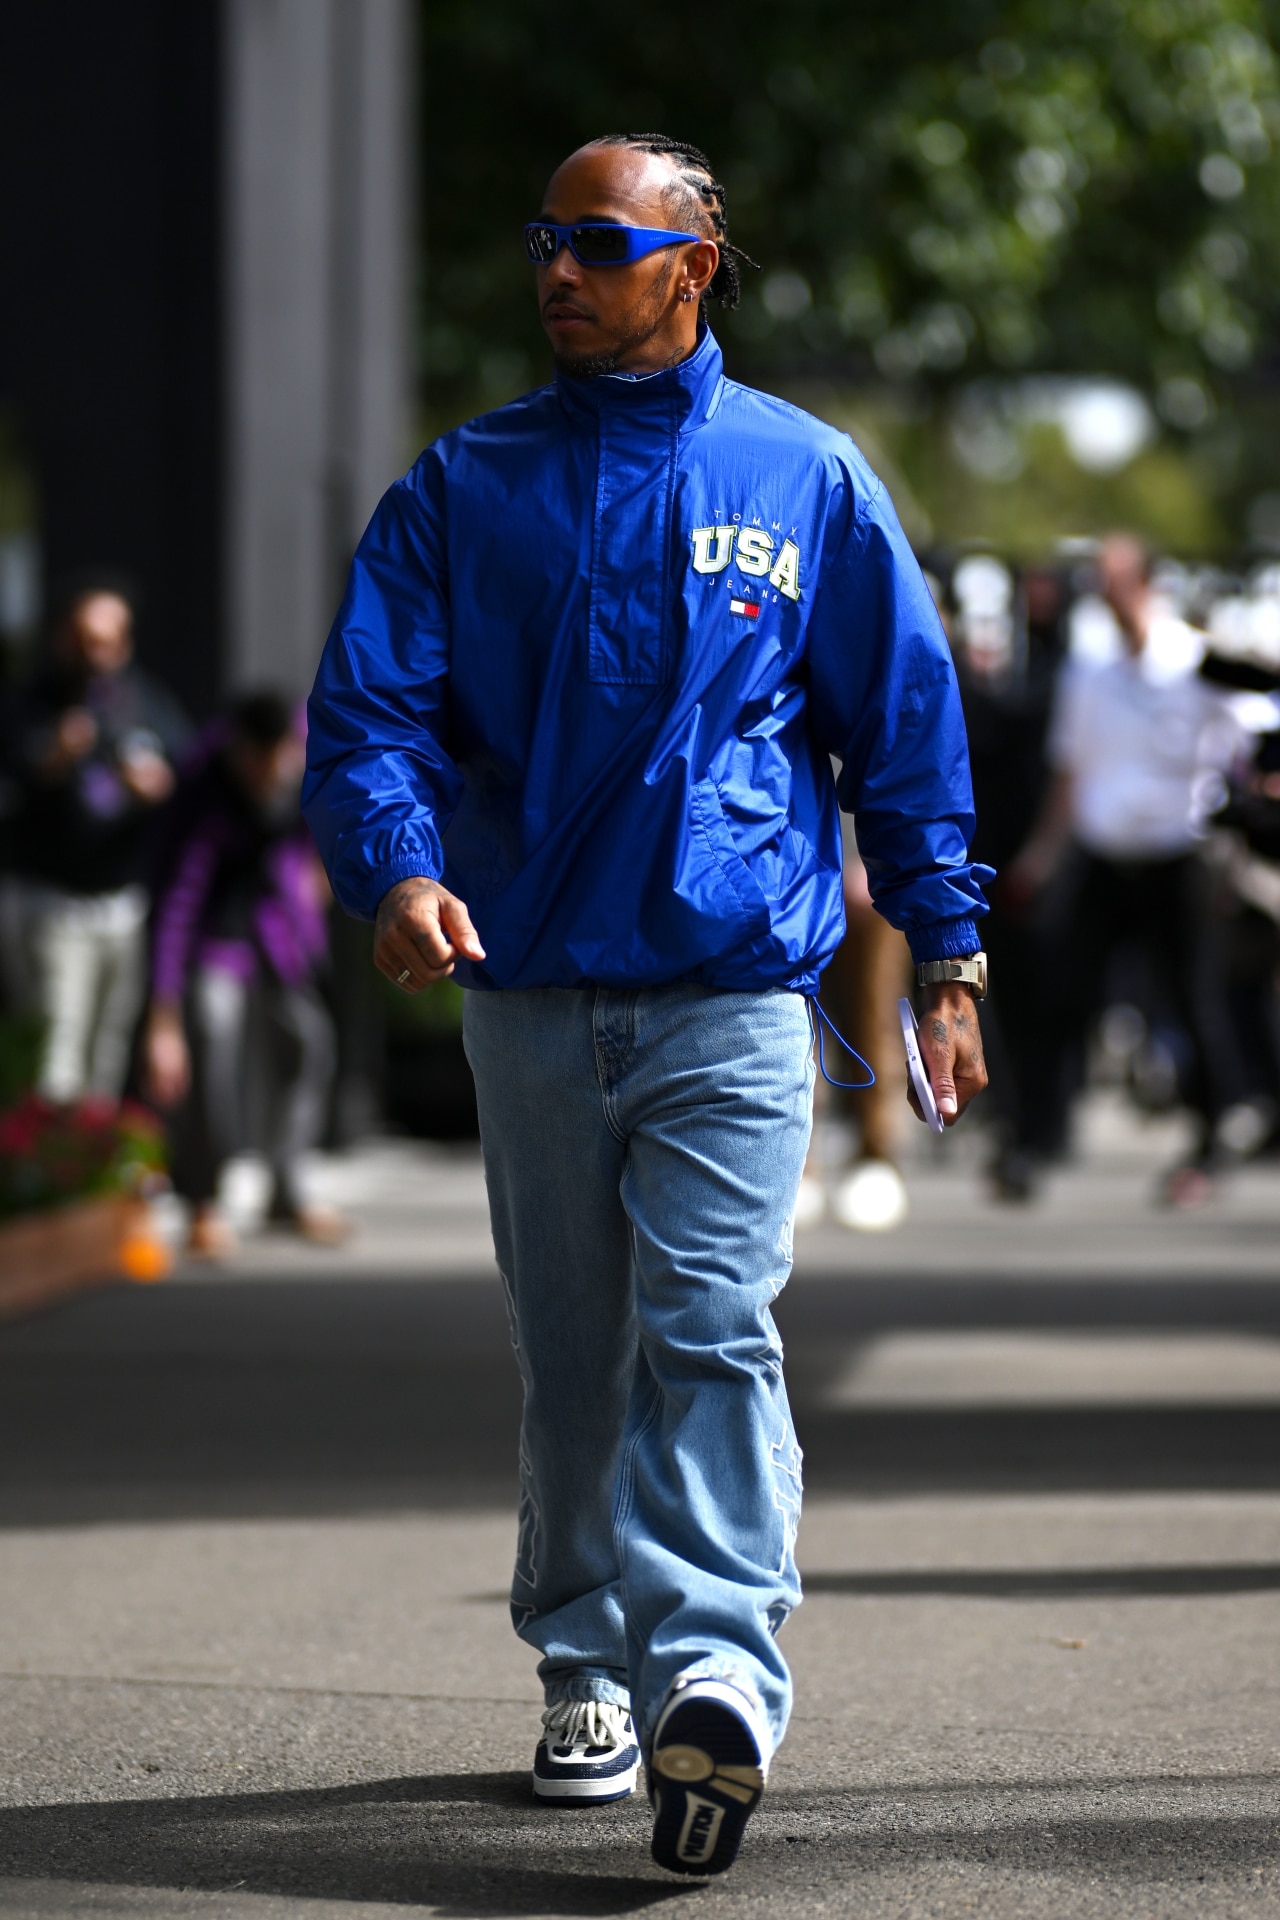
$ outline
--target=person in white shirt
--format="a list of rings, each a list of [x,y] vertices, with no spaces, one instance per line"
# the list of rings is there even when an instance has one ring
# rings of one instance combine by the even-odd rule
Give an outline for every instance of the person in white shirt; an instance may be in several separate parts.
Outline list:
[[[1217,1123],[1239,1089],[1207,898],[1207,877],[1197,854],[1206,818],[1222,791],[1221,776],[1241,748],[1243,736],[1222,696],[1198,676],[1205,639],[1161,605],[1152,591],[1150,556],[1134,536],[1116,534],[1104,542],[1099,559],[1100,584],[1124,645],[1121,656],[1104,665],[1067,665],[1060,681],[1046,747],[1053,775],[1041,821],[1006,876],[1006,887],[1029,902],[1043,890],[1073,845],[1078,851],[1071,909],[1060,951],[1068,1004],[1067,1037],[1080,1041],[1101,1004],[1109,961],[1121,943],[1139,947],[1191,1046],[1182,1092],[1198,1123],[1197,1149],[1165,1182],[1165,1197],[1175,1204],[1195,1204],[1209,1193]]]

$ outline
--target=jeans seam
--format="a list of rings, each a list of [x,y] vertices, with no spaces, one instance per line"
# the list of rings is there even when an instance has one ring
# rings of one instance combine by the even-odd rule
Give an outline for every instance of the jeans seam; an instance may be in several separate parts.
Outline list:
[[[626,1447],[619,1469],[618,1490],[613,1527],[614,1552],[618,1570],[619,1595],[625,1619],[631,1619],[625,1558],[622,1547],[624,1529],[632,1511],[635,1476],[635,1460],[641,1443],[655,1422],[661,1406],[662,1394],[656,1378],[652,1383],[650,1403]]]
[[[617,1123],[612,1107],[612,1097],[607,1081],[605,1053],[598,1034],[597,1017],[600,1007],[601,995],[607,990],[597,985],[592,1010],[592,1026],[593,1056],[601,1097],[603,1118],[607,1127],[620,1144],[626,1144],[627,1137]]]

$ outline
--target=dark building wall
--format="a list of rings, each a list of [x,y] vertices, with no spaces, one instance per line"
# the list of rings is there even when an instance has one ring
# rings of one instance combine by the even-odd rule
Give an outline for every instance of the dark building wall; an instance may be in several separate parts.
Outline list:
[[[224,0],[224,306],[227,671],[231,685],[273,681],[299,694],[309,687],[358,536],[383,491],[411,459],[410,276],[413,34],[410,0]]]
[[[219,686],[221,551],[219,269],[219,8],[215,0],[41,0],[39,5],[5,7],[0,28],[0,178],[5,182],[0,307],[0,402],[15,421],[36,478],[47,585],[83,567],[106,566],[133,577],[142,591],[139,649],[197,714],[210,708]]]

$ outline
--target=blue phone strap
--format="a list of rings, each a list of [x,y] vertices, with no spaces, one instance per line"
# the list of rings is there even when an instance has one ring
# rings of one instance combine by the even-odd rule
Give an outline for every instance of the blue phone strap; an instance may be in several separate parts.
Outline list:
[[[845,1040],[821,1006],[816,996],[807,996],[811,1030],[817,1043],[819,1067],[823,1077],[833,1088],[844,1090],[864,1090],[876,1084],[876,1077],[871,1067]],[[833,1079],[826,1067],[824,1047],[824,1027],[829,1030],[843,1049],[868,1076],[865,1080],[854,1082]]]

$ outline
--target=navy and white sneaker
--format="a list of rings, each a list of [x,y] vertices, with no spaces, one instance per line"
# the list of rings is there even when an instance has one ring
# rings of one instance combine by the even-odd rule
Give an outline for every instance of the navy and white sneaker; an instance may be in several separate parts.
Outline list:
[[[533,1794],[543,1801],[568,1805],[598,1804],[625,1798],[633,1792],[637,1781],[640,1756],[629,1709],[613,1703],[565,1701],[548,1708],[543,1714],[544,1734],[536,1749],[533,1772]]]
[[[765,1784],[764,1743],[756,1728],[756,1711],[742,1693],[726,1683],[708,1678],[676,1684],[658,1721],[649,1768],[649,1790],[656,1814],[651,1851],[657,1864],[677,1873],[707,1875],[724,1872],[735,1860],[748,1819],[759,1802]]]

